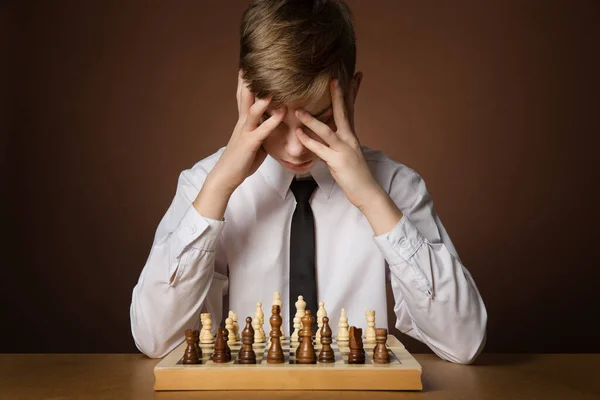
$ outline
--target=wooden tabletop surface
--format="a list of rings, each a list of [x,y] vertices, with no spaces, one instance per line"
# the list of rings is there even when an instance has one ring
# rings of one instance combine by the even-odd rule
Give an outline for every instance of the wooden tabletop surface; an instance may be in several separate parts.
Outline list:
[[[424,390],[420,392],[290,392],[244,392],[244,400],[257,399],[332,399],[336,398],[353,399],[397,399],[509,399],[513,400],[558,399],[600,399],[600,354],[483,354],[474,365],[464,366],[443,361],[431,354],[414,354],[415,358],[422,364]],[[153,392],[153,368],[159,360],[151,359],[139,354],[0,354],[0,399],[150,399],[189,399],[193,398],[224,399],[240,396],[242,393],[222,392]]]

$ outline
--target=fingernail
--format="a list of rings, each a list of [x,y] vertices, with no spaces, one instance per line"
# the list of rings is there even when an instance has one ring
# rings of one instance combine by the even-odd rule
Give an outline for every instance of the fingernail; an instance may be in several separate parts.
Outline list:
[[[296,110],[296,113],[297,117],[303,117],[305,115],[303,111],[301,110]]]

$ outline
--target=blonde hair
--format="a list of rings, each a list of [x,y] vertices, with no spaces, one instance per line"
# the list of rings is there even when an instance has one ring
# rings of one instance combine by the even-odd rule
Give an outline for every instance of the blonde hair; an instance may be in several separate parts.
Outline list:
[[[354,74],[356,59],[356,41],[353,24],[353,14],[343,0],[254,0],[244,12],[240,29],[240,55],[239,66],[250,89],[258,98],[272,97],[271,104],[273,108],[294,103],[298,101],[320,98],[328,88],[330,79],[335,78],[340,79],[340,85],[344,90]]]

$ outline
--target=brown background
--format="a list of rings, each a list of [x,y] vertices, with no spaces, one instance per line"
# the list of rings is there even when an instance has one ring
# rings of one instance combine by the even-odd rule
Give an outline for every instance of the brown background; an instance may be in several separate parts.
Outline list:
[[[129,307],[132,290],[148,254],[156,226],[173,198],[179,172],[225,145],[236,119],[235,93],[239,19],[248,1],[105,2],[49,1],[3,5],[2,20],[10,22],[8,87],[9,135],[2,138],[4,180],[3,205],[5,235],[2,268],[3,323],[0,352],[136,352],[129,330]],[[599,9],[596,1],[417,2],[413,1],[348,1],[355,13],[358,39],[358,67],[365,75],[356,106],[356,124],[361,141],[412,167],[424,177],[445,226],[482,293],[489,312],[488,352],[597,352],[598,271],[597,238],[597,152],[587,139],[598,134],[598,33]],[[407,340],[409,351],[422,351],[426,347]]]

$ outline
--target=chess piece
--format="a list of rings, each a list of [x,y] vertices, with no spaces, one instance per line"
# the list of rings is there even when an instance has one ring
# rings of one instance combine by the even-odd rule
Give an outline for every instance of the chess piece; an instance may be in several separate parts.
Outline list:
[[[201,315],[202,329],[200,333],[200,343],[205,344],[210,344],[214,342],[214,338],[212,334],[212,322],[210,313],[205,313],[203,319]]]
[[[228,361],[226,346],[226,342],[224,338],[224,329],[219,327],[217,331],[217,335],[213,350],[213,354],[212,359],[214,363],[224,363]]]
[[[349,340],[349,335],[348,326],[349,328],[348,319],[344,308],[342,308],[341,311],[341,315],[339,320],[337,341],[340,342],[348,342]]]
[[[299,350],[297,354],[297,363],[304,364],[312,364],[316,363],[316,355],[312,341],[312,325],[314,322],[314,318],[308,313],[301,319],[303,327],[299,335],[302,337],[302,341],[299,347]]]
[[[315,338],[316,338],[316,342],[320,340],[321,331],[323,324],[323,317],[327,316],[327,313],[324,307],[324,302],[319,302],[319,308],[317,312],[317,321],[318,327]]]
[[[185,331],[185,339],[187,346],[183,358],[183,364],[198,364],[200,361],[202,356],[201,349],[199,353],[198,351],[200,348],[196,340],[198,336],[198,331],[189,329]]]
[[[349,343],[350,352],[348,356],[348,364],[364,364],[366,359],[362,339],[362,329],[351,326],[349,334],[350,338]]]
[[[229,332],[227,328],[223,329],[223,335],[225,342],[226,351],[227,355],[227,361],[231,361],[231,348],[230,348],[228,343],[229,341]]]
[[[374,343],[376,342],[375,319],[375,310],[367,310],[366,313],[367,326],[366,333],[365,341],[368,343]]]
[[[271,330],[270,333],[271,342],[267,357],[267,363],[271,364],[275,364],[284,363],[284,355],[280,340],[280,330],[282,322],[282,318],[280,314],[281,311],[279,305],[272,305],[272,315],[270,319]]]
[[[229,312],[229,317],[232,318],[233,322],[233,329],[235,336],[235,342],[241,341],[240,340],[239,327],[238,318],[237,314],[232,311]]]
[[[376,341],[377,343],[374,349],[373,354],[373,362],[380,364],[385,364],[390,362],[389,352],[386,346],[387,337],[388,337],[387,329],[381,328],[376,328]]]
[[[301,334],[304,328],[302,327],[299,332],[298,345],[296,349],[295,355],[297,360],[304,338]],[[305,310],[305,315],[303,316],[308,316],[311,320],[312,322],[312,318],[311,311],[309,310]],[[312,334],[312,328],[311,329],[311,336]],[[310,339],[312,343],[312,338],[310,338]],[[311,326],[312,327],[312,323]]]
[[[291,336],[291,341],[296,342],[299,340],[299,332],[302,328],[301,319],[304,316],[306,307],[306,303],[302,295],[298,296],[298,300],[295,304],[296,312],[295,316],[293,320],[294,324],[294,330]]]
[[[202,351],[200,346],[200,342],[199,338],[200,332],[199,330],[193,330],[194,341],[199,359],[199,363],[201,363],[202,355]]]
[[[246,321],[246,325],[241,335],[242,343],[242,347],[238,355],[238,359],[240,364],[256,364],[256,355],[254,351],[252,346],[254,342],[254,330],[251,324],[252,322],[252,318],[247,316]]]
[[[233,319],[229,316],[225,321],[226,326],[225,326],[228,331],[228,338],[227,342],[228,344],[232,344],[236,343],[236,335],[234,330]]]
[[[335,362],[335,357],[334,352],[331,346],[332,340],[332,331],[329,325],[329,319],[327,316],[323,316],[322,325],[320,337],[320,343],[323,345],[319,354],[319,362],[324,363],[331,363]]]
[[[253,324],[254,332],[254,343],[262,343],[266,341],[266,336],[263,336],[264,331],[262,326],[263,324],[264,313],[262,311],[262,303],[258,301],[256,311],[254,315],[254,326]]]
[[[280,310],[283,310],[282,302],[280,292],[274,292],[272,305],[278,305],[280,308]],[[280,329],[280,336],[283,337],[284,337],[284,331],[283,324]]]

